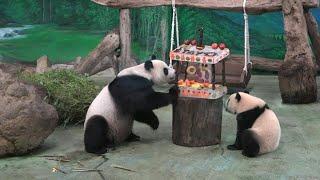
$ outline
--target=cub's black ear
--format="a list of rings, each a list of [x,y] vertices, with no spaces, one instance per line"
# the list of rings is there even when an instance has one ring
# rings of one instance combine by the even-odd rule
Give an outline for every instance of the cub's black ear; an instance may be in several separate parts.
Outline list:
[[[147,71],[149,71],[153,68],[153,64],[151,60],[149,60],[145,62],[144,66]]]
[[[247,94],[250,94],[248,90],[244,90],[243,92]]]
[[[241,99],[241,95],[238,93],[237,93],[235,98],[237,98],[235,99],[239,102]]]
[[[157,59],[156,55],[152,54],[151,56],[151,60],[153,60]]]

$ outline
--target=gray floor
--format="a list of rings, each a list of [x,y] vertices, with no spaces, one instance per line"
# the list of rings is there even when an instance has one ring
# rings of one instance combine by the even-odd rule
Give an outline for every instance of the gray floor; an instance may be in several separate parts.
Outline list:
[[[142,141],[123,145],[105,156],[109,160],[105,161],[103,157],[91,155],[84,152],[82,143],[83,131],[81,126],[64,129],[59,127],[45,142],[41,149],[28,156],[0,159],[0,179],[101,179],[101,175],[96,172],[70,172],[74,168],[79,167],[78,161],[87,168],[93,168],[103,162],[99,168],[105,179],[259,179],[320,179],[320,104],[300,105],[282,105],[278,87],[277,76],[254,76],[249,87],[253,87],[251,94],[264,98],[279,117],[282,128],[282,137],[279,149],[272,153],[264,155],[258,158],[250,159],[242,156],[240,152],[227,150],[226,146],[234,142],[236,125],[234,116],[224,112],[223,116],[222,139],[222,145],[200,148],[187,148],[174,145],[171,141],[171,107],[166,107],[156,111],[160,120],[160,128],[155,132],[148,127],[139,123],[135,124],[134,131],[142,137]],[[63,155],[72,161],[64,163],[45,159],[42,155]],[[58,167],[67,172],[67,174],[51,172],[53,167]],[[114,164],[136,171],[132,172],[112,167]]]

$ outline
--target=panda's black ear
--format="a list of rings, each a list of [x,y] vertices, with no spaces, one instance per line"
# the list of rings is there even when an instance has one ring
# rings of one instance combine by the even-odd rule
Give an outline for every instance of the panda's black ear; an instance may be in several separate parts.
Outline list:
[[[145,62],[144,66],[147,71],[149,71],[153,68],[153,64],[151,60],[149,60]]]
[[[150,59],[153,60],[157,59],[156,55],[152,54]]]
[[[238,93],[237,93],[235,98],[237,98],[235,99],[239,102],[241,99],[241,95]]]

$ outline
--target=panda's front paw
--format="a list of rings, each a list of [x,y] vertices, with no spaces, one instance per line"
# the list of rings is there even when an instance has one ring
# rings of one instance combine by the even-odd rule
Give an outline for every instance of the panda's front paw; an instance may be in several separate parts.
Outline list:
[[[232,150],[240,150],[242,148],[237,147],[234,143],[233,145],[229,145],[228,144],[227,149]]]
[[[178,86],[176,85],[172,87],[171,87],[169,91],[169,93],[171,96],[173,102],[176,102],[178,98],[180,91]]]
[[[150,123],[150,127],[154,130],[157,130],[159,126],[159,120],[157,119],[155,120],[154,120]]]

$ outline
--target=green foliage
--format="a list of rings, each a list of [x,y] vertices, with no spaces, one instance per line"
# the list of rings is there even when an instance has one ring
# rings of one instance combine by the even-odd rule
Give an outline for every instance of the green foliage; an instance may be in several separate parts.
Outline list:
[[[119,10],[99,5],[88,0],[0,0],[0,27],[3,20],[24,24],[29,23],[35,24],[38,23],[54,24],[65,27],[72,27],[76,29],[97,30],[107,32],[119,25]],[[238,13],[194,8],[178,7],[180,34],[181,41],[187,39],[198,38],[197,29],[203,26],[205,44],[209,44],[212,42],[225,42],[231,50],[232,54],[243,54],[243,13]],[[161,7],[143,8],[131,9],[133,46],[133,51],[137,57],[143,60],[148,59],[152,53],[160,58],[163,45],[167,45],[167,52],[169,49],[171,18],[172,10],[170,6],[163,6]],[[79,55],[86,55],[93,47],[92,42],[98,43],[98,40],[92,40],[93,36],[87,32],[79,37],[77,31],[74,38],[70,36],[66,30],[52,37],[52,32],[49,28],[48,36],[47,47],[42,47],[36,46],[30,51],[30,55],[25,55],[22,51],[29,52],[27,48],[21,48],[24,40],[13,40],[9,42],[5,42],[5,50],[0,46],[0,51],[3,51],[11,57],[23,57],[22,59],[26,61],[33,61],[38,57],[49,52],[55,61],[68,61]],[[285,39],[283,35],[283,18],[280,12],[257,15],[249,15],[250,32],[251,54],[257,56],[280,59],[284,58],[285,46]],[[165,20],[168,24],[167,34],[168,38],[166,42],[162,42],[161,35],[161,20]],[[44,31],[42,36],[33,36],[29,40],[34,39],[34,44],[38,41],[42,43],[46,39]],[[317,16],[320,11],[317,9],[312,11]],[[53,46],[57,47],[57,53],[51,53],[55,50]],[[85,36],[88,36],[88,43],[85,42]],[[27,42],[33,46],[31,41]],[[71,44],[72,39],[75,43]],[[74,49],[70,48],[75,45]],[[18,43],[17,47],[14,43]],[[60,56],[58,53],[62,52]]]
[[[73,71],[67,70],[61,70],[57,71],[53,71],[47,72],[43,74],[28,74],[22,75],[22,79],[26,80],[39,85],[44,86],[48,93],[46,100],[55,107],[59,115],[60,123],[65,125],[78,123],[83,121],[85,117],[88,107],[99,92],[99,88],[97,88],[93,82],[89,80],[87,76],[80,75]]]
[[[43,55],[47,55],[52,63],[60,63],[74,60],[78,56],[86,57],[90,51],[95,48],[98,43],[100,42],[103,37],[103,33],[98,32],[86,31],[80,31],[74,28],[61,28],[56,26],[50,25],[41,25],[28,30],[25,32],[28,37],[15,39],[10,40],[0,41],[0,53],[4,56],[9,57],[25,62],[35,62],[39,57]]]
[[[243,54],[244,48],[244,28],[243,23],[243,15],[240,13],[229,13],[203,9],[180,7],[178,8],[180,37],[180,43],[187,39],[197,39],[199,35],[197,31],[200,28],[204,28],[204,44],[210,44],[213,42],[225,42],[233,54]],[[159,30],[160,29],[161,17],[166,17],[169,25],[167,32],[168,38],[167,45],[168,49],[170,45],[171,15],[171,8],[156,7],[158,8],[145,8],[135,9],[132,11],[133,27],[133,40],[140,45],[134,47],[134,51],[135,55],[142,59],[148,59],[151,53],[160,57],[161,53],[162,43]],[[273,32],[270,28],[260,32],[260,29],[251,26],[250,32],[251,54],[255,56],[259,56],[271,58],[283,59],[285,52],[285,44],[283,36],[267,35],[266,32]],[[256,22],[257,16],[252,17],[254,24],[257,24],[262,27],[262,24]],[[233,17],[238,22],[236,22],[228,17]],[[268,20],[271,24],[274,21]],[[137,51],[137,47],[139,47],[139,51]],[[276,16],[273,13],[272,16]]]
[[[5,9],[2,11],[6,17],[9,17],[9,20],[14,22],[25,23],[38,23],[40,22],[41,12],[41,5],[37,2],[39,1],[31,0],[0,0],[0,9]]]

